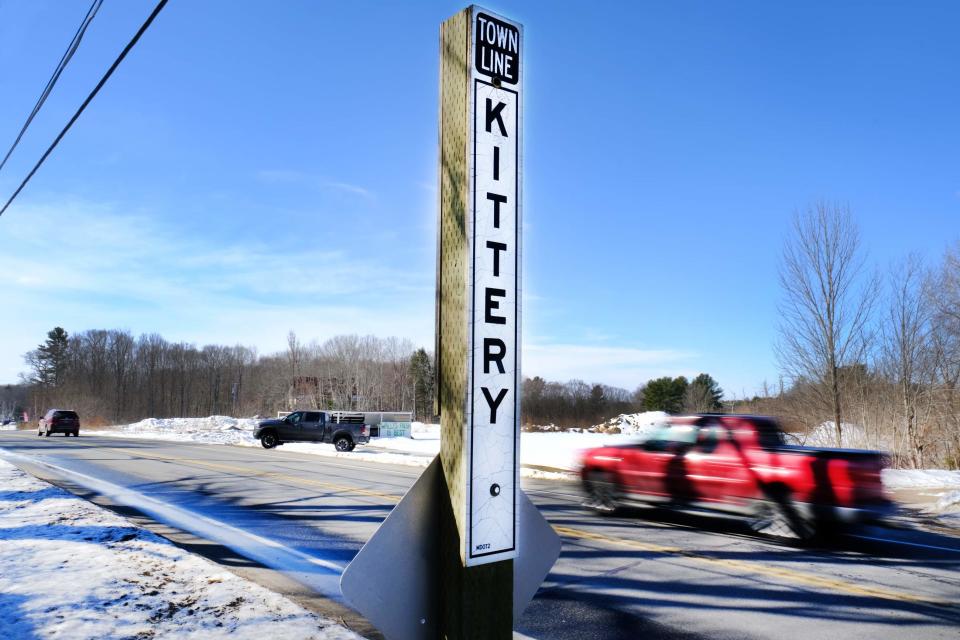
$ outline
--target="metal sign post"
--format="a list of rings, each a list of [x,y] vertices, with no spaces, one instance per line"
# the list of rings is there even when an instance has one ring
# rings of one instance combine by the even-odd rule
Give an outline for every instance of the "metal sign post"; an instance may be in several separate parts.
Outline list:
[[[523,32],[520,24],[472,5],[442,23],[440,36],[440,173],[436,318],[437,408],[441,418],[441,454],[398,505],[344,573],[341,585],[345,597],[389,638],[511,639],[514,621],[532,597],[559,554],[560,539],[519,487],[521,308],[522,132]]]

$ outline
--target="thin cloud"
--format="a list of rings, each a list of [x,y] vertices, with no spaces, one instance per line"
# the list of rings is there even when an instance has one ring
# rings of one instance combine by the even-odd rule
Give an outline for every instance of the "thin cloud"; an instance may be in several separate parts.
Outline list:
[[[327,191],[341,192],[368,200],[373,200],[377,197],[371,189],[344,181],[334,180],[328,178],[294,170],[259,170],[256,175],[257,179],[268,184],[295,184],[311,188]]]
[[[375,197],[373,192],[363,187],[343,182],[338,182],[328,181],[322,183],[322,186],[328,189],[340,191],[351,194],[360,196],[367,199],[374,199]]]
[[[635,388],[650,379],[666,375],[688,375],[695,374],[690,362],[698,357],[695,352],[673,349],[641,349],[630,347],[569,344],[533,343],[524,346],[522,367],[524,376],[539,376],[549,379],[563,381],[574,379],[604,383],[631,389]]]

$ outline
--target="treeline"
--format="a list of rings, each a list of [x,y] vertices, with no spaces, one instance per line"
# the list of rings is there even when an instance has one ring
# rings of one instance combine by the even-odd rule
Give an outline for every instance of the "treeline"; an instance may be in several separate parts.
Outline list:
[[[123,330],[90,330],[71,335],[59,327],[48,332],[47,340],[24,357],[31,370],[16,398],[35,417],[54,405],[79,410],[87,425],[130,422],[147,417],[182,417],[216,415],[273,415],[278,411],[302,408],[413,412],[417,420],[434,421],[434,362],[431,354],[403,339],[348,335],[305,344],[291,331],[284,351],[262,356],[248,346],[197,345],[168,341],[155,333],[136,337]],[[589,427],[622,413],[655,410],[674,412],[719,410],[722,391],[710,375],[702,374],[689,383],[684,377],[655,379],[632,391],[604,384],[588,384],[582,381],[554,382],[538,377],[524,379],[522,391],[523,424]]]
[[[416,350],[408,340],[349,335],[303,344],[291,331],[286,351],[262,356],[253,347],[212,345],[200,347],[182,342],[170,342],[155,333],[134,337],[130,332],[119,330],[90,330],[71,335],[59,327],[49,332],[46,341],[24,357],[31,371],[25,382],[28,394],[25,403],[35,416],[52,406],[76,408],[85,418],[86,424],[127,422],[149,417],[176,417],[218,415],[269,415],[296,407],[356,410],[414,411],[421,420],[432,418],[432,362],[424,350]]]
[[[781,321],[776,349],[782,377],[773,388],[767,387],[762,395],[738,406],[736,410],[774,414],[784,417],[804,439],[828,444],[889,450],[897,467],[960,467],[960,242],[953,245],[932,265],[910,255],[880,271],[867,263],[850,210],[821,203],[795,216],[792,235],[787,240],[780,269],[780,282],[783,294],[779,309]]]
[[[602,384],[588,384],[581,380],[572,380],[564,383],[546,380],[540,377],[523,379],[521,403],[523,424],[540,426],[553,425],[564,427],[578,426],[583,427],[594,425],[611,416],[635,411],[637,406],[633,393],[624,389]]]
[[[632,391],[599,383],[588,384],[581,380],[572,380],[565,383],[548,381],[540,377],[528,378],[523,381],[522,398],[523,424],[537,426],[554,425],[562,427],[582,427],[595,425],[620,414],[647,411],[665,411],[671,413],[692,413],[720,411],[723,392],[716,381],[708,374],[703,373],[690,382],[684,377],[665,377],[652,380]]]

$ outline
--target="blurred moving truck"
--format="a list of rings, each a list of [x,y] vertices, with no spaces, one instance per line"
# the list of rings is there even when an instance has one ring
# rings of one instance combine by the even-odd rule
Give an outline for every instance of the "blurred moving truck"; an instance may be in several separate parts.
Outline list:
[[[641,442],[586,450],[581,461],[581,479],[587,495],[586,505],[603,514],[632,503],[647,503],[688,511],[708,510],[743,516],[755,531],[771,535],[808,539],[838,526],[879,520],[896,509],[883,490],[881,472],[888,459],[879,451],[809,447],[787,444],[779,424],[771,417],[706,414],[673,418]]]

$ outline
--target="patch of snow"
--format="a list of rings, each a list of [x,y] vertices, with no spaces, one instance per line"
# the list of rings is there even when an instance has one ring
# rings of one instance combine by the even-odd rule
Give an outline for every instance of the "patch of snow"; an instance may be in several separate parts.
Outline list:
[[[638,436],[618,434],[611,435],[601,433],[557,432],[553,433],[521,433],[521,464],[573,471],[580,469],[581,452],[590,448],[638,441]]]
[[[660,411],[649,411],[632,414],[622,414],[603,423],[591,427],[598,432],[609,431],[613,429],[619,429],[619,433],[626,435],[645,436],[666,422],[669,417],[667,413]]]
[[[839,448],[871,449],[884,446],[868,435],[861,426],[849,423],[842,423],[842,441]],[[804,445],[808,446],[832,448],[837,446],[835,423],[832,420],[821,424],[799,437]]]
[[[341,458],[345,460],[353,460],[420,467],[426,467],[439,452],[439,440],[432,441],[421,447],[410,446],[411,439],[405,438],[380,438],[367,445],[359,445],[354,451],[345,453],[336,451],[333,445],[305,443],[292,443],[281,445],[282,450],[329,457]]]
[[[81,639],[135,637],[255,638],[269,637],[355,639],[360,637],[327,619],[316,616],[283,597],[235,575],[185,551],[113,513],[27,475],[5,461],[0,461],[0,615],[6,639],[67,637]]]
[[[430,424],[419,422],[413,422],[411,426],[411,437],[415,439],[435,439],[439,440],[441,431],[441,425],[437,424]]]
[[[579,476],[573,471],[554,471],[525,467],[521,467],[521,477],[544,480],[559,480],[576,481]]]
[[[90,429],[89,432],[97,435],[195,442],[209,444],[228,444],[248,446],[260,445],[253,437],[253,432],[260,420],[252,418],[236,418],[225,416],[211,416],[204,418],[149,418],[130,424],[113,426],[106,429]]]
[[[915,489],[960,487],[960,471],[940,470],[917,470],[895,469],[883,469],[882,476],[884,485],[889,489]]]
[[[953,512],[960,514],[960,490],[953,490],[942,495],[934,506],[934,510],[940,513]]]

